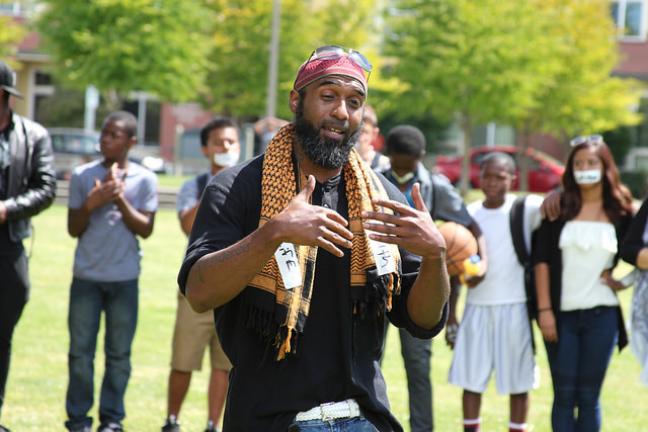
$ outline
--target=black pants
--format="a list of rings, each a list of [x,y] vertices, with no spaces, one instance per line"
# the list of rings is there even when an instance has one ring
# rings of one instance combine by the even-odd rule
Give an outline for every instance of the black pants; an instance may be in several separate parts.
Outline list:
[[[27,258],[23,251],[18,254],[4,255],[0,254],[0,411],[4,402],[5,388],[9,369],[11,349],[11,341],[14,329],[20,317],[28,298],[29,289],[28,266]]]

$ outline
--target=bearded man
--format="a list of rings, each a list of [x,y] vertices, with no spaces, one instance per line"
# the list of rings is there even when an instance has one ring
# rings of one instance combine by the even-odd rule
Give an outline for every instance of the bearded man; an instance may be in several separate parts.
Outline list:
[[[298,71],[289,101],[295,120],[278,131],[263,155],[216,175],[205,189],[190,238],[188,250],[178,278],[180,288],[196,312],[214,309],[216,327],[224,350],[232,364],[223,431],[296,431],[335,427],[347,431],[402,431],[400,423],[390,414],[385,385],[379,366],[386,319],[417,337],[430,338],[439,333],[446,321],[449,286],[445,262],[445,244],[423,202],[418,185],[413,190],[414,209],[400,192],[383,177],[374,173],[354,149],[361,127],[371,65],[361,53],[332,45],[316,49]]]

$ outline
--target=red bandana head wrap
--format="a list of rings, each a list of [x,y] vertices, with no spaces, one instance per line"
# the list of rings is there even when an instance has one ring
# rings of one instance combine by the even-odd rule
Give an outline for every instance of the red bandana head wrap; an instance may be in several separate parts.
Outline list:
[[[315,59],[307,62],[300,67],[294,85],[294,90],[298,91],[315,81],[325,76],[338,75],[344,76],[355,79],[360,82],[366,93],[367,87],[367,79],[364,70],[353,61],[346,56],[342,56],[334,59]]]

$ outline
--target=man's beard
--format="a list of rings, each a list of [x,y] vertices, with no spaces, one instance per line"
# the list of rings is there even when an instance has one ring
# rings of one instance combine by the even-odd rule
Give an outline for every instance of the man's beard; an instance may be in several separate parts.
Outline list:
[[[336,169],[341,167],[347,162],[349,154],[356,143],[358,139],[361,128],[357,129],[349,135],[348,130],[342,140],[338,140],[327,138],[320,136],[320,129],[316,128],[307,120],[303,116],[303,108],[300,103],[295,118],[295,131],[301,147],[308,158],[317,165],[327,169]],[[336,125],[334,127],[342,129],[348,128]]]

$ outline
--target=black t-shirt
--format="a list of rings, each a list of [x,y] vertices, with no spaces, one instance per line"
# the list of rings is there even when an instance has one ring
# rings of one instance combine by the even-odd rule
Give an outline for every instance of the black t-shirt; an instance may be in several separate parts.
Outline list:
[[[224,431],[286,431],[298,412],[307,410],[322,403],[356,398],[364,415],[381,431],[402,431],[401,427],[389,411],[386,388],[379,364],[384,338],[384,314],[352,315],[350,292],[350,251],[346,249],[344,258],[338,258],[320,248],[317,257],[315,278],[310,310],[303,333],[298,337],[296,353],[281,361],[276,360],[276,349],[263,341],[257,333],[245,325],[244,296],[239,295],[215,313],[217,330],[224,350],[233,364],[224,422]],[[190,244],[178,278],[179,285],[183,292],[190,267],[202,256],[234,244],[258,227],[261,202],[261,178],[263,155],[246,163],[220,173],[212,179],[203,196],[190,238]],[[422,329],[412,322],[406,310],[406,298],[417,274],[420,258],[401,249],[403,273],[401,295],[394,297],[392,311],[386,314],[395,325],[406,328],[415,336],[429,338],[441,331],[447,315],[447,306],[440,323],[432,330]],[[348,213],[343,179],[339,175],[322,185],[318,183],[312,197],[313,204],[330,207],[346,218]],[[381,176],[381,180],[391,198],[406,203],[402,194]],[[253,294],[256,288],[247,287],[244,291]]]

